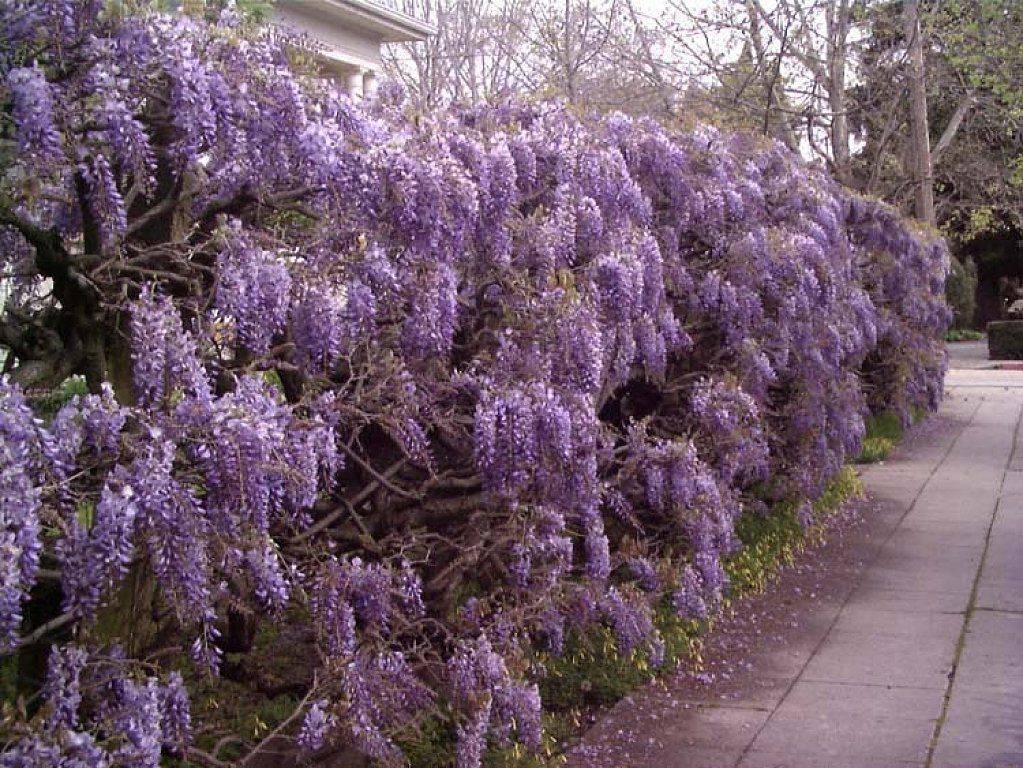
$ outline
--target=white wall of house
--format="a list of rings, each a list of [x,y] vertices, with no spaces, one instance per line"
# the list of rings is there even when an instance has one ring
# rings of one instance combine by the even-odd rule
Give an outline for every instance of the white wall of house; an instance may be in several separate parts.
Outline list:
[[[323,45],[320,57],[325,73],[338,79],[349,93],[356,97],[370,94],[375,90],[382,67],[381,46],[386,43],[424,40],[435,31],[433,26],[369,0],[277,0],[274,7],[275,22],[283,28],[305,34]]]

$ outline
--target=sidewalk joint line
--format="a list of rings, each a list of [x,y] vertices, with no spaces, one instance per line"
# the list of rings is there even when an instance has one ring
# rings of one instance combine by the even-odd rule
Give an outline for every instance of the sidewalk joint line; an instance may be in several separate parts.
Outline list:
[[[1023,610],[1015,609],[1009,609],[986,606],[976,606],[973,612],[984,612],[997,613],[1011,615],[1023,615]]]
[[[823,684],[835,686],[855,687],[864,688],[873,688],[891,690],[934,691],[941,690],[941,686],[912,685],[888,683],[875,683],[844,680],[831,680],[823,678],[813,677],[804,677],[801,681],[806,683]]]

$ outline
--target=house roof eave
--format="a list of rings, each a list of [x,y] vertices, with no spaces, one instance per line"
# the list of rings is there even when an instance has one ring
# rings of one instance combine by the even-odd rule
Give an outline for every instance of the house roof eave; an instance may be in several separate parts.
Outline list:
[[[370,0],[300,0],[300,4],[309,7],[314,7],[326,16],[333,17],[353,23],[363,28],[378,34],[383,42],[412,42],[424,40],[436,33],[436,27],[406,14],[390,9]]]

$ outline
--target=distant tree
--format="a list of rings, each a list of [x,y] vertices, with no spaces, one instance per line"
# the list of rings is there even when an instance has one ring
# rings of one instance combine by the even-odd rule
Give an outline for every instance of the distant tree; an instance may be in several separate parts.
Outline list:
[[[952,1],[923,4],[928,115],[938,221],[950,231],[967,234],[1019,223],[1023,170],[1023,110],[1023,84],[1017,76],[1023,64],[1023,6],[1006,0]],[[901,26],[899,2],[875,5],[870,14],[870,44],[864,48],[861,60],[862,80],[852,91],[856,130],[864,145],[856,161],[866,189],[900,203],[912,192],[903,167],[910,151],[909,114],[894,107],[908,92],[909,85],[902,66],[906,40]]]
[[[662,107],[670,98],[663,83],[657,84],[642,49],[649,50],[651,30],[637,28],[625,0],[540,0],[401,0],[398,7],[408,14],[436,23],[437,33],[425,42],[395,45],[384,53],[388,73],[403,85],[416,103],[429,107],[454,102],[475,102],[515,94],[543,98],[563,99],[578,109],[643,111],[660,97]]]
[[[1009,0],[950,0],[943,2],[921,2],[922,35],[933,182],[935,220],[962,258],[975,260],[979,286],[977,319],[982,323],[999,313],[998,278],[1023,275],[1019,244],[1023,231],[1023,87],[1018,75],[1023,68],[1023,6]],[[911,115],[901,106],[909,101],[910,82],[905,65],[907,47],[902,2],[872,4],[866,19],[870,31],[859,62],[861,77],[851,91],[854,131],[863,145],[854,158],[855,173],[865,189],[908,209],[915,194]],[[966,264],[952,274],[969,278],[974,268]],[[959,317],[969,314],[968,307],[959,306]]]
[[[384,60],[388,74],[403,85],[413,101],[424,108],[434,108],[450,102],[472,102],[491,99],[528,87],[530,83],[528,71],[524,67],[528,45],[520,21],[527,16],[527,0],[398,0],[397,7],[407,14],[434,24],[438,30],[425,41],[385,47]]]

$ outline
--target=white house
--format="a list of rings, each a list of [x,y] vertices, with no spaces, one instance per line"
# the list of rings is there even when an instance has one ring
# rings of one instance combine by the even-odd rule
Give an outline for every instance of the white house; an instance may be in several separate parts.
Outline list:
[[[381,58],[381,47],[384,43],[422,41],[435,32],[435,28],[429,24],[370,0],[277,0],[274,6],[275,22],[282,27],[305,34],[324,46],[320,54],[326,73],[341,79],[350,95],[360,96],[374,92],[382,65]]]

